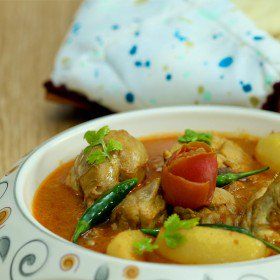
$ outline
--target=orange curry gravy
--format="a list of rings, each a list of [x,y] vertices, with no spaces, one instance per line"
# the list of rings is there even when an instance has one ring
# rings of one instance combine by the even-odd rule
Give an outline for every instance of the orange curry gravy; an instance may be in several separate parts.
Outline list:
[[[49,230],[70,241],[75,229],[76,224],[79,218],[86,209],[84,204],[82,195],[76,192],[64,183],[68,174],[75,161],[71,161],[62,165],[55,170],[42,182],[35,195],[33,203],[33,214],[38,221]],[[165,135],[152,137],[142,139],[149,155],[149,163],[147,175],[149,177],[153,176],[157,173],[156,166],[158,162],[163,161],[162,155],[164,151],[171,148],[177,142],[177,136]],[[262,186],[262,182],[272,179],[275,175],[271,170],[262,174],[253,176],[252,179],[232,185],[228,189],[235,196],[238,208],[242,211],[252,194]],[[118,232],[113,230],[109,224],[104,224],[89,231],[79,239],[79,245],[102,253],[106,252],[107,245]],[[251,137],[227,135],[227,138],[237,143],[249,154],[253,155],[255,147],[257,142],[257,138]],[[146,261],[161,262],[167,261],[155,254],[149,254]],[[260,164],[256,161],[252,161],[252,167],[259,168]]]

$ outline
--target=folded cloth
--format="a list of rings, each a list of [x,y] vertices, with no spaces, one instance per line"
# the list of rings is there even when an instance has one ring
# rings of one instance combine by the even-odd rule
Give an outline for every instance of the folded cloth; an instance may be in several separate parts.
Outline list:
[[[96,0],[84,2],[77,13],[73,24],[56,58],[54,70],[51,79],[53,89],[63,87],[73,92],[77,92],[88,99],[114,111],[123,111],[142,108],[171,105],[194,104],[223,104],[253,107],[261,107],[265,103],[274,83],[280,80],[280,44],[267,33],[259,29],[234,4],[225,0]]]

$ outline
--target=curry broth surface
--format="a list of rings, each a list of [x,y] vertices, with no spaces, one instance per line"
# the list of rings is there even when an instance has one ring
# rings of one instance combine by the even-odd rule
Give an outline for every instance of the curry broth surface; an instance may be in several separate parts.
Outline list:
[[[45,227],[56,234],[70,241],[78,220],[86,208],[81,194],[76,192],[65,184],[66,179],[69,172],[75,161],[71,161],[62,165],[56,169],[42,182],[35,195],[33,202],[33,216]],[[275,176],[275,172],[269,171],[261,174],[253,176],[247,180],[231,184],[227,189],[235,196],[237,209],[240,214],[244,211],[244,207],[252,195],[260,188],[265,181],[270,180]],[[158,174],[159,170],[155,170],[158,162],[163,161],[162,155],[165,150],[169,149],[176,143],[178,135],[166,135],[164,136],[158,136],[143,138],[141,140],[147,150],[149,157],[149,162],[147,176],[151,177]],[[89,231],[79,238],[78,244],[89,249],[104,253],[106,252],[107,245],[118,232],[113,230],[111,226],[106,223]],[[258,138],[246,135],[223,134],[222,135],[238,144],[249,154],[253,157]],[[154,253],[155,254],[147,254],[146,260],[156,262],[168,262]],[[261,166],[256,160],[252,160],[252,170]]]
[[[33,215],[41,224],[56,234],[68,240],[70,240],[75,228],[77,220],[85,210],[82,196],[66,185],[65,182],[69,172],[75,161],[71,161],[62,165],[53,171],[42,183],[35,195],[33,202]]]

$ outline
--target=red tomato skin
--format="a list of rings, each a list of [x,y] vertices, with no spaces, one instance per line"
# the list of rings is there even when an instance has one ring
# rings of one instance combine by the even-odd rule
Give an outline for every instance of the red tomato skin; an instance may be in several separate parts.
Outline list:
[[[180,206],[184,208],[197,209],[205,206],[209,206],[211,202],[216,185],[216,181],[218,166],[216,155],[209,146],[203,143],[191,143],[191,145],[183,145],[184,154],[179,152],[169,160],[163,168],[162,175],[162,185],[164,197],[167,203],[176,206]],[[189,151],[198,148],[203,148],[206,152],[201,154],[188,155],[188,146],[190,147]]]

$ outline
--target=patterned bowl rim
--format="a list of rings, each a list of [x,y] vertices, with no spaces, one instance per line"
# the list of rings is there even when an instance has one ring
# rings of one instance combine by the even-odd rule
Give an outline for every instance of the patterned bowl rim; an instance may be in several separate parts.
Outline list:
[[[137,265],[137,266],[145,269],[154,268],[162,270],[177,269],[191,268],[195,270],[200,270],[204,268],[212,269],[226,269],[232,267],[249,266],[275,262],[279,265],[280,261],[280,255],[273,256],[257,260],[220,264],[189,265],[175,264],[168,264],[152,263],[137,261],[127,260],[102,254],[80,246],[70,242],[55,234],[40,224],[30,212],[24,204],[21,191],[25,187],[21,184],[22,178],[28,174],[28,165],[36,158],[37,154],[44,150],[48,150],[50,146],[55,144],[66,137],[69,137],[82,128],[94,123],[95,125],[99,122],[104,122],[105,119],[110,125],[110,121],[116,119],[125,119],[131,116],[141,116],[145,114],[169,113],[188,110],[196,112],[212,112],[226,114],[244,115],[244,117],[256,117],[256,116],[270,120],[276,120],[280,121],[280,114],[254,109],[243,108],[232,106],[177,106],[173,107],[164,107],[153,109],[145,109],[121,113],[111,115],[102,117],[88,121],[68,129],[47,140],[30,152],[21,164],[17,172],[14,184],[15,186],[14,199],[20,211],[28,222],[32,224],[35,229],[40,231],[44,235],[63,243],[74,252],[86,254],[93,259],[97,258],[104,261],[109,261],[125,265]]]

